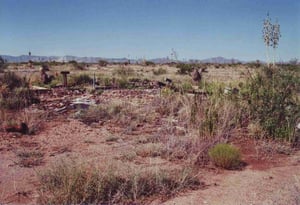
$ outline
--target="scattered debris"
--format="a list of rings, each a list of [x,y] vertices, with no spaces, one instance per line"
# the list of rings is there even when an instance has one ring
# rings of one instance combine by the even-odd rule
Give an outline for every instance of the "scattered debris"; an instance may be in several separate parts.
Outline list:
[[[80,97],[75,99],[71,102],[70,107],[76,109],[74,108],[86,109],[90,107],[91,105],[95,105],[96,103],[96,102],[93,98],[92,100],[92,96],[87,96],[83,97]]]
[[[6,132],[18,132],[23,134],[27,134],[29,133],[29,129],[26,123],[22,122],[19,126],[6,126],[5,128]]]

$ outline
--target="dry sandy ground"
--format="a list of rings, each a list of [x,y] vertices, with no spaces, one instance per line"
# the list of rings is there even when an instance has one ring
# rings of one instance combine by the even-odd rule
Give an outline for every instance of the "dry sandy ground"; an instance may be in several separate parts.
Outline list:
[[[126,141],[109,145],[105,140],[108,131],[104,129],[97,131],[75,120],[71,120],[63,124],[58,122],[51,124],[51,128],[37,136],[31,137],[22,137],[21,139],[9,140],[11,145],[4,149],[3,140],[1,144],[0,167],[0,199],[1,203],[14,204],[30,204],[35,203],[37,195],[35,188],[37,184],[36,173],[44,167],[39,166],[32,169],[21,167],[15,164],[17,150],[23,149],[38,150],[46,154],[44,163],[53,162],[63,156],[67,156],[73,154],[73,156],[90,160],[105,161],[114,152],[118,152],[122,146],[126,146]],[[260,204],[272,205],[279,204],[300,204],[300,153],[299,151],[291,156],[282,158],[276,163],[275,167],[264,167],[263,169],[254,167],[250,164],[243,170],[239,171],[233,171],[213,170],[215,171],[204,170],[199,174],[206,185],[205,189],[183,193],[175,198],[163,203],[165,205],[180,205],[188,204],[192,205],[203,204],[217,205]],[[152,204],[160,204],[163,202],[153,200]],[[86,133],[84,136],[78,133]]]
[[[288,160],[278,167],[269,168],[264,170],[256,170],[251,168],[251,165],[242,171],[227,171],[213,176],[209,175],[204,177],[212,185],[203,190],[195,191],[165,202],[164,205],[195,205],[199,204],[208,205],[295,205],[300,204],[300,154],[299,152],[291,158],[285,159]]]

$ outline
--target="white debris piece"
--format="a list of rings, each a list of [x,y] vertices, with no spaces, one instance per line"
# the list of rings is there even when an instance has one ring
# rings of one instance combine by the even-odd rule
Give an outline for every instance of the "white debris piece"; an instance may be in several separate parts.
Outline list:
[[[93,99],[89,96],[85,96],[83,97],[77,98],[72,101],[70,105],[71,107],[75,108],[86,109],[90,107],[88,106],[94,106],[96,103],[94,99]]]

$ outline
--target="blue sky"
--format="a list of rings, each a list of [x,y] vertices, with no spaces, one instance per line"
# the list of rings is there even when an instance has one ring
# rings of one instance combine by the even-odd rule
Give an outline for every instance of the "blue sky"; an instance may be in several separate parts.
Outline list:
[[[170,56],[172,48],[177,52],[179,59],[201,59],[218,56],[229,58],[237,58],[243,60],[254,60],[258,59],[265,60],[265,48],[262,36],[262,23],[268,11],[273,21],[277,18],[281,26],[282,35],[277,52],[277,60],[289,60],[293,58],[300,58],[300,0],[294,0],[151,0],[0,0],[0,54],[17,55],[27,54],[29,50],[35,55],[66,55],[112,57],[149,58]]]

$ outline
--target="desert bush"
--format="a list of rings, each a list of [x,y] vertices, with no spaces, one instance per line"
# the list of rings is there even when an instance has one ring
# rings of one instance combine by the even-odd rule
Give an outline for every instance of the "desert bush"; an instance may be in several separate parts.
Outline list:
[[[11,72],[6,72],[1,79],[1,83],[0,104],[2,108],[11,109],[19,109],[30,105],[34,103],[38,103],[39,99],[36,96],[34,92],[29,89],[29,82],[26,78],[22,78]]]
[[[90,107],[89,109],[85,110],[81,110],[75,117],[84,123],[88,125],[89,125],[95,122],[103,121],[107,120],[111,118],[111,116],[108,111],[104,106],[99,106],[101,105],[94,107]]]
[[[115,142],[119,140],[120,138],[117,136],[110,136],[106,137],[105,141],[108,142]]]
[[[3,70],[6,69],[7,65],[6,61],[4,61],[6,60],[1,57],[3,56],[0,56],[0,72],[1,72],[5,71]]]
[[[299,92],[300,84],[300,79],[299,72],[295,70],[265,67],[255,77],[251,78],[243,91],[242,95],[243,95],[248,104],[250,113],[251,119],[259,122],[259,123],[267,133],[267,137],[274,139],[282,139],[291,142],[297,141],[294,131],[297,119],[300,117],[300,106],[297,92]]]
[[[126,161],[134,161],[132,160],[136,159],[137,155],[135,151],[129,150],[123,153],[122,154],[120,158],[121,160]]]
[[[106,169],[102,170],[89,166],[72,162],[62,161],[39,174],[40,187],[39,192],[39,203],[44,204],[119,204],[126,204],[139,203],[146,198],[155,195],[161,195],[165,197],[169,197],[178,192],[184,189],[193,189],[198,188],[201,184],[193,172],[187,169],[170,171],[168,170],[139,170],[120,165],[116,167],[110,166]]]
[[[134,70],[130,67],[126,66],[121,66],[117,68],[113,73],[114,75],[118,75],[122,77],[126,77],[131,76],[134,74]]]
[[[145,143],[147,144],[143,144],[137,147],[136,152],[137,155],[143,157],[154,157],[161,156],[164,152],[164,145],[159,143]]]
[[[70,79],[70,83],[69,84],[73,86],[80,85],[88,84],[92,84],[93,80],[88,74],[83,74],[75,76]]]
[[[17,88],[13,90],[5,93],[2,93],[2,95],[0,98],[0,104],[2,108],[9,109],[20,109],[28,106],[35,103],[39,103],[39,100],[32,91],[27,88]]]
[[[126,77],[123,77],[116,79],[116,84],[118,88],[125,89],[131,89],[133,86]]]
[[[176,68],[178,68],[177,73],[183,75],[191,73],[194,69],[194,65],[190,64],[180,63],[176,65]]]
[[[261,62],[258,60],[254,61],[256,62],[251,62],[246,64],[247,67],[254,68],[258,68],[262,66]]]
[[[160,98],[156,98],[152,103],[155,108],[155,111],[161,115],[176,115],[181,107],[182,106],[180,98],[182,97],[179,95],[174,94],[174,93],[171,89],[167,88],[163,88],[161,91],[161,96]]]
[[[104,60],[99,60],[98,63],[99,66],[104,67],[108,65],[108,62]]]
[[[122,108],[121,105],[115,104],[111,104],[113,105],[103,105],[93,106],[86,110],[82,110],[79,114],[74,117],[78,118],[81,121],[88,125],[94,123],[94,122],[105,121],[111,119],[120,113]]]
[[[21,87],[29,87],[29,82],[25,77],[23,78],[20,77],[13,72],[6,72],[1,79],[1,83],[6,85],[10,90],[13,90],[14,88]]]
[[[167,73],[167,70],[163,68],[159,67],[161,68],[155,69],[152,71],[154,75],[162,75]]]
[[[155,66],[155,63],[151,61],[145,61],[145,65],[148,66]]]
[[[67,63],[71,64],[74,68],[74,69],[79,70],[84,70],[85,66],[85,64],[84,63],[80,63],[74,60],[72,60]]]
[[[180,91],[184,93],[190,91],[194,90],[193,89],[192,84],[187,82],[186,82],[182,83],[182,84],[180,88]]]
[[[26,167],[29,168],[35,166],[41,165],[43,162],[43,158],[44,154],[42,152],[38,151],[20,151],[22,152],[18,152],[17,155],[19,159],[18,165],[22,167]]]
[[[209,150],[209,155],[211,159],[215,165],[226,169],[230,169],[237,168],[240,164],[241,160],[241,156],[239,150],[233,146],[228,144],[218,144]]]
[[[189,103],[186,103],[190,118],[189,121],[191,127],[198,128],[200,137],[205,138],[222,138],[227,139],[232,136],[239,127],[243,126],[245,119],[243,110],[244,106],[239,100],[230,96],[224,95],[222,87],[216,86],[210,87],[206,86],[206,89],[210,89],[209,95],[205,97],[201,96],[194,96],[194,99],[191,99]]]

